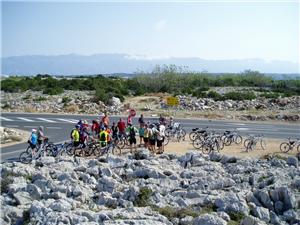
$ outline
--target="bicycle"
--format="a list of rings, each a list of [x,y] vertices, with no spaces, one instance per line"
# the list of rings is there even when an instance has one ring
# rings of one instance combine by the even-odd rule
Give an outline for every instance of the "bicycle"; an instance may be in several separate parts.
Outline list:
[[[300,139],[295,139],[297,140],[292,141],[290,137],[286,139],[289,141],[287,142],[282,142],[280,145],[280,150],[285,153],[287,153],[287,152],[292,150],[297,147],[297,151],[300,152]]]
[[[223,137],[221,137],[225,145],[228,146],[232,144],[233,143],[237,144],[237,145],[241,144],[243,139],[242,139],[241,135],[238,134],[236,130],[232,131],[225,131],[222,136]]]
[[[258,142],[259,142],[262,149],[265,150],[266,148],[266,141],[263,139],[263,135],[251,136],[250,134],[249,138],[245,139],[244,144],[244,146],[247,152],[251,151],[255,149]]]
[[[208,133],[208,127],[207,127],[203,129],[199,128],[193,128],[189,135],[189,139],[192,141],[194,141],[198,138],[204,136]]]
[[[98,143],[94,145],[94,147],[93,151],[96,157],[97,156],[104,156],[102,155],[107,154],[111,151],[113,155],[121,155],[121,149],[118,145],[116,139],[113,140],[105,146],[101,146],[101,143]]]
[[[224,148],[224,145],[220,135],[215,133],[211,133],[202,138],[198,138],[193,141],[193,147],[200,150],[205,154],[209,154],[212,151],[219,151]]]
[[[53,157],[57,157],[58,155],[62,155],[61,156],[65,153],[70,156],[72,156],[73,155],[71,149],[72,151],[72,142],[68,141],[70,142],[65,142],[62,144],[63,143],[56,144],[50,145],[52,146],[47,146],[45,150],[46,154]]]
[[[178,142],[183,141],[185,140],[186,132],[182,127],[180,123],[174,123],[173,127],[170,127],[166,128],[165,133],[165,137],[168,139],[172,139],[176,138]]]
[[[20,153],[19,160],[21,162],[25,164],[28,164],[34,160],[38,159],[43,156],[45,152],[44,153],[44,148],[41,148],[37,149],[36,147],[36,152],[33,156],[32,152],[33,152],[31,147],[30,146],[29,144],[30,150],[29,152],[28,147],[24,152]]]

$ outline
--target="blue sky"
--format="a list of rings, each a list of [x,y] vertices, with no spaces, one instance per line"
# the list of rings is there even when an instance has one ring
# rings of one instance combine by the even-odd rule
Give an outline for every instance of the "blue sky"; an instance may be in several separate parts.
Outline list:
[[[63,3],[57,2],[2,2],[2,56],[32,55],[34,54],[47,55],[68,54],[72,53],[87,55],[99,53],[125,53],[133,55],[145,55],[149,57],[166,57],[170,56],[187,57],[199,57],[205,59],[234,59],[257,58],[268,60],[283,60],[299,62],[299,1],[281,2],[263,2],[265,3],[236,1],[234,2],[215,2],[211,3],[205,2],[174,3],[146,2],[120,2],[116,3],[94,2],[87,3],[79,2],[67,2]]]

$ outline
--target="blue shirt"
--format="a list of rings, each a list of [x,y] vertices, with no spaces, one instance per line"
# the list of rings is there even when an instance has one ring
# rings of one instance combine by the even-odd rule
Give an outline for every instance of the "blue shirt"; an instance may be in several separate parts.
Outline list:
[[[32,133],[30,139],[31,143],[34,145],[38,144],[37,143],[37,135],[34,133]]]

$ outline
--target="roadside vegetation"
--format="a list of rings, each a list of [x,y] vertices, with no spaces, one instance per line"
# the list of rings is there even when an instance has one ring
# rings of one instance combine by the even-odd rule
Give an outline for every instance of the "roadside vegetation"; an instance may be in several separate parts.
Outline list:
[[[248,70],[238,74],[228,74],[214,75],[204,72],[199,73],[186,71],[179,67],[172,65],[160,67],[158,65],[151,73],[139,72],[132,78],[124,78],[113,76],[106,77],[102,75],[56,78],[49,75],[38,75],[31,77],[26,77],[12,76],[1,81],[1,87],[4,92],[22,92],[28,90],[41,91],[45,94],[54,95],[62,93],[66,90],[76,90],[95,91],[94,101],[100,100],[106,103],[113,96],[118,97],[124,101],[124,96],[131,95],[136,96],[149,93],[167,92],[174,95],[185,94],[190,94],[196,97],[208,97],[217,100],[225,100],[229,99],[236,100],[250,100],[257,97],[276,98],[280,96],[285,97],[296,95],[300,95],[300,79],[288,80],[275,80],[270,77],[255,71]],[[233,91],[222,95],[210,89],[213,87],[252,87],[251,91]]]

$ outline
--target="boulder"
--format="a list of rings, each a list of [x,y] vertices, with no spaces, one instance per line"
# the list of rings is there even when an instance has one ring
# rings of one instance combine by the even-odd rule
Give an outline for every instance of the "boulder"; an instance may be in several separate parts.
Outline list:
[[[202,215],[194,219],[193,224],[194,225],[201,225],[199,224],[204,225],[225,225],[228,223],[225,220],[215,215],[207,214],[203,215]]]

